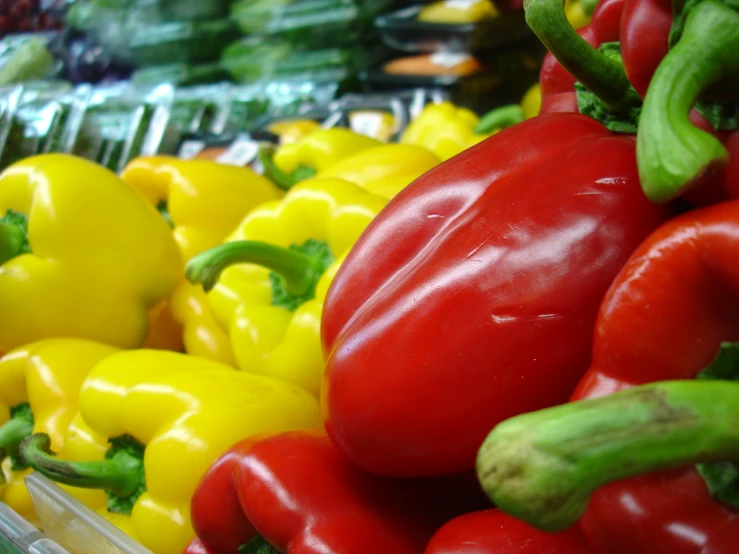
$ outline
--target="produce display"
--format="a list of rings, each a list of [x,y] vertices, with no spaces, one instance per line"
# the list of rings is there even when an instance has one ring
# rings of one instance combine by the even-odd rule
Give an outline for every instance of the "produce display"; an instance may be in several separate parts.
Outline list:
[[[733,303],[739,289],[734,247],[739,235],[739,10],[734,0],[432,0],[428,2],[339,0],[20,0],[0,3],[0,320],[0,554],[726,554],[739,554],[739,513],[736,424],[739,322]]]

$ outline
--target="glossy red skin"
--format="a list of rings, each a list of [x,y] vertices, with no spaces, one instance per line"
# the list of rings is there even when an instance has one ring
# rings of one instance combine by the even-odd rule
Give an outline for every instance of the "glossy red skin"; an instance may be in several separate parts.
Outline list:
[[[639,94],[644,97],[652,77],[657,68],[669,49],[669,34],[672,22],[672,0],[626,0],[621,23],[620,37],[622,58],[627,75],[632,84]]]
[[[575,527],[558,534],[552,534],[541,531],[496,509],[474,512],[457,517],[446,524],[436,532],[426,548],[424,554],[595,554],[578,528]]]
[[[687,213],[665,224],[643,243],[622,270],[603,300],[595,330],[592,366],[573,395],[573,400],[602,396],[633,386],[655,381],[693,378],[714,359],[721,341],[739,341],[739,314],[736,309],[739,293],[739,201],[731,201]],[[703,482],[693,468],[686,468],[667,472],[655,473],[617,482],[597,490],[580,524],[591,542],[610,554],[711,554],[736,552],[739,529],[739,514],[712,501]]]
[[[363,233],[335,278],[323,307],[322,338],[327,360],[322,397],[327,432],[339,449],[362,468],[375,473],[393,476],[432,476],[472,470],[477,450],[491,428],[511,416],[564,402],[589,365],[593,326],[601,298],[629,255],[648,234],[668,217],[669,210],[649,203],[639,187],[633,137],[615,137],[595,120],[578,114],[551,114],[527,120],[498,134],[427,173],[399,194]]]
[[[594,13],[590,24],[578,30],[578,34],[592,46],[596,48],[605,42],[619,41],[621,15],[623,11],[626,0],[602,0],[599,4]],[[540,114],[556,113],[548,107],[547,98],[551,95],[568,92],[574,93],[574,85],[577,79],[561,66],[551,53],[548,53],[544,59],[539,78],[543,103]]]
[[[454,516],[491,504],[483,494],[473,474],[444,479],[406,480],[387,479],[363,472],[342,457],[325,435],[299,430],[260,440],[250,440],[239,443],[215,463],[200,483],[192,502],[191,516],[195,530],[207,554],[236,554],[239,546],[248,542],[258,533],[282,552],[291,554],[420,554],[436,529]]]

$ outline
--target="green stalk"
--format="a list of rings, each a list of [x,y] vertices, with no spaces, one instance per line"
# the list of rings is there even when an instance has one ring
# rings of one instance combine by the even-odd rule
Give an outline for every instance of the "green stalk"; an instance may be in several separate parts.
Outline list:
[[[515,104],[498,107],[484,115],[480,120],[475,130],[475,134],[488,134],[497,129],[504,129],[512,126],[524,121],[525,117],[523,110],[520,105]]]
[[[651,201],[662,203],[674,198],[697,181],[727,162],[729,154],[720,141],[710,134],[695,127],[688,117],[701,92],[727,77],[739,74],[739,13],[716,0],[706,0],[695,6],[688,12],[680,39],[665,57],[655,73],[645,98],[637,135],[637,157],[642,188]]]
[[[595,49],[579,36],[567,20],[564,9],[565,0],[525,0],[524,5],[527,23],[541,41],[567,71],[578,79],[581,84],[598,96],[609,111],[615,113],[627,111],[635,105],[641,104],[641,100],[632,88],[622,65]]]
[[[607,483],[652,471],[704,462],[739,460],[739,383],[706,381],[674,381],[657,383],[634,388],[606,397],[572,403],[515,417],[500,424],[486,438],[477,456],[477,473],[484,490],[502,510],[538,528],[553,532],[560,531],[574,524],[584,512],[593,491]]]
[[[297,296],[301,296],[311,291],[324,271],[322,264],[315,258],[290,249],[281,248],[267,243],[251,241],[237,241],[223,244],[198,255],[191,259],[185,270],[186,278],[193,283],[200,283],[206,291],[211,290],[217,282],[221,273],[231,265],[245,263],[261,265],[279,274],[285,281],[288,292]]]
[[[50,452],[50,440],[47,434],[33,434],[20,444],[20,454],[32,468],[55,482],[81,488],[104,489],[123,499],[139,493],[145,480],[142,456],[132,454],[128,449],[121,449],[107,459],[99,461],[75,461],[59,460]]]
[[[0,218],[0,265],[22,254],[30,252],[30,247],[27,237],[27,228],[28,222],[25,215],[9,209],[4,217]]]

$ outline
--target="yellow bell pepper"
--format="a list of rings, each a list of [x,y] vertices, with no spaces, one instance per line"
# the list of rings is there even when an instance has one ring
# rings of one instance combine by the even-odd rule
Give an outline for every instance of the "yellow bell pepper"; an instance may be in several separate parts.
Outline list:
[[[340,179],[351,182],[372,193],[390,199],[416,179],[442,162],[439,157],[423,147],[404,144],[390,144],[364,150],[337,163],[318,173],[317,178]]]
[[[428,104],[423,111],[406,129],[401,138],[401,143],[425,147],[445,161],[480,142],[490,135],[476,135],[475,130],[479,122],[478,116],[469,109],[458,107],[448,101],[437,104]]]
[[[189,516],[190,500],[200,479],[215,460],[237,441],[255,435],[271,435],[294,429],[319,429],[323,425],[317,400],[297,387],[275,380],[234,370],[216,362],[173,352],[137,350],[119,353],[105,359],[92,370],[82,386],[79,405],[82,419],[99,436],[108,439],[111,446],[105,460],[73,461],[61,460],[50,454],[48,435],[36,434],[21,443],[20,453],[34,469],[54,480],[71,486],[105,489],[109,495],[109,510],[120,514],[130,513],[131,532],[145,546],[157,554],[180,554],[194,535]]]
[[[345,255],[367,226],[387,202],[386,198],[370,194],[352,183],[333,179],[312,179],[296,185],[282,201],[265,204],[251,213],[224,244],[191,260],[185,272],[191,281],[201,283],[208,292],[210,305],[217,320],[228,332],[238,367],[243,370],[289,381],[318,396],[324,364],[319,335],[322,306],[329,286]]]
[[[36,514],[23,479],[30,471],[25,463],[17,456],[19,443],[34,432],[47,434],[55,450],[65,456],[70,455],[65,450],[65,438],[78,409],[78,399],[80,388],[85,378],[97,363],[118,351],[113,347],[94,342],[78,339],[46,339],[14,350],[0,359],[0,458],[2,464],[0,478],[5,477],[7,483],[0,498],[24,518],[38,526]],[[69,490],[81,501],[93,508],[105,506],[105,495],[98,491],[77,490]]]
[[[278,136],[281,145],[290,144],[294,144],[308,134],[320,128],[320,124],[313,120],[286,120],[273,123],[267,128],[268,131]]]
[[[233,367],[237,367],[228,335],[217,322],[210,308],[206,294],[201,287],[193,285],[186,281],[179,285],[171,300],[171,307],[174,318],[179,321],[185,322],[181,337],[183,341],[185,351],[190,354],[221,362]]]
[[[130,163],[121,174],[122,179],[145,196],[151,204],[167,214],[172,223],[174,237],[181,250],[183,261],[187,261],[195,255],[219,244],[253,208],[262,203],[280,198],[283,194],[272,182],[248,168],[226,165],[206,160],[182,160],[168,156],[139,157]]]
[[[262,203],[280,198],[283,194],[275,185],[249,168],[230,166],[206,160],[180,160],[166,155],[136,158],[123,171],[121,178],[141,193],[169,219],[173,227],[173,233],[184,261],[201,252],[219,244],[253,208]],[[184,347],[186,351],[228,363],[234,363],[231,355],[225,354],[221,344],[227,337],[212,319],[204,302],[196,303],[193,310],[188,308],[195,293],[190,285],[182,280],[171,298],[154,308],[150,314],[150,332],[143,346],[147,348],[167,349],[177,351]]]
[[[538,115],[541,109],[542,100],[541,89],[539,83],[532,85],[525,94],[521,102],[521,106],[525,119],[529,119]]]
[[[324,170],[342,159],[366,149],[382,145],[380,141],[351,131],[343,128],[333,128],[329,129],[319,129],[307,135],[296,143],[282,146],[274,153],[273,162],[277,169],[286,174],[294,174],[299,171],[300,177]]]
[[[445,0],[441,0],[424,7],[418,14],[418,20],[426,23],[458,24],[473,23],[484,19],[497,17],[499,13],[495,5],[489,0],[471,0],[467,2],[454,4]]]
[[[45,338],[60,336],[91,339],[118,347],[131,348],[142,344],[146,336],[149,308],[170,294],[179,280],[181,264],[179,253],[168,226],[144,198],[107,169],[80,158],[57,154],[47,154],[26,159],[10,167],[0,175],[0,318],[0,350],[4,351]]]

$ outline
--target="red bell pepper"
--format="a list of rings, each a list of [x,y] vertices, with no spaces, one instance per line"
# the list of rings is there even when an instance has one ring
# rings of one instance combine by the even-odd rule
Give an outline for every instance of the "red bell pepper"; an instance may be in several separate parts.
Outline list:
[[[672,24],[672,0],[626,0],[621,22],[620,36],[621,52],[625,70],[633,86],[641,96],[645,96],[650,82],[657,68],[669,49],[669,35]]]
[[[508,417],[565,401],[589,363],[592,328],[602,296],[635,247],[671,213],[649,204],[640,189],[636,171],[633,137],[615,136],[596,120],[577,114],[551,114],[527,120],[498,134],[422,176],[394,199],[362,235],[335,278],[323,306],[322,339],[327,361],[322,395],[327,433],[340,450],[363,469],[387,476],[430,476],[472,470],[477,449],[492,426]],[[573,32],[558,1],[528,0],[527,17],[536,34],[577,62],[579,80],[617,106],[625,89],[632,90],[620,65],[587,45]],[[565,40],[574,52],[555,43],[566,27]]]
[[[550,51],[546,56],[543,62],[539,79],[542,97],[542,106],[539,114],[562,112],[577,112],[577,101],[574,88],[577,78],[566,69]],[[590,46],[597,48],[603,43],[619,41],[621,16],[626,0],[602,0],[595,9],[590,24],[576,31]]]
[[[589,364],[593,325],[599,304],[610,283],[637,245],[671,213],[647,201],[640,189],[636,170],[633,137],[615,136],[594,119],[577,114],[553,114],[536,117],[505,130],[419,178],[390,203],[359,239],[333,281],[324,305],[322,337],[327,360],[322,398],[328,434],[341,451],[365,470],[389,476],[433,476],[473,469],[476,451],[492,425],[513,415],[564,402]]]
[[[472,473],[445,479],[397,480],[370,475],[355,467],[338,452],[325,435],[308,432],[292,432],[260,440],[247,440],[236,445],[216,462],[200,483],[192,501],[191,517],[198,539],[191,544],[190,554],[245,554],[263,552],[285,552],[293,554],[420,554],[437,528],[456,515],[490,505]]]
[[[685,3],[677,14],[673,14],[669,0],[629,0],[622,22],[622,57],[626,71],[636,88],[645,98],[638,132],[638,155],[640,175],[645,193],[654,201],[665,202],[698,185],[710,189],[713,199],[725,199],[739,192],[731,189],[739,182],[733,179],[739,171],[739,25],[739,6],[730,0],[705,0]],[[707,183],[707,177],[724,167],[722,171]]]
[[[556,534],[546,533],[515,519],[496,509],[488,509],[459,516],[446,524],[435,533],[428,545],[424,554],[593,554],[594,552],[588,544],[579,529],[575,528]]]
[[[718,456],[714,450],[736,445],[737,438],[720,437],[710,428],[728,422],[735,430],[737,397],[724,407],[722,384],[739,387],[736,383],[704,382],[710,378],[733,378],[739,367],[739,347],[721,344],[739,340],[739,200],[689,212],[668,222],[649,237],[632,256],[610,288],[601,305],[595,330],[592,365],[573,395],[574,404],[506,422],[490,434],[498,437],[484,446],[477,464],[483,485],[494,491],[492,498],[507,505],[494,475],[503,475],[512,467],[542,491],[545,484],[566,482],[574,488],[554,487],[570,499],[559,504],[547,492],[533,504],[528,497],[517,497],[511,513],[518,513],[519,504],[527,504],[526,521],[549,528],[560,528],[581,514],[590,491],[600,485],[620,479],[595,491],[580,524],[589,540],[608,554],[726,554],[737,552],[739,529],[738,498],[726,497],[721,481],[736,470],[729,468],[719,480],[702,466],[706,482],[692,466],[627,478],[633,474]],[[545,461],[539,465],[501,461],[522,442],[533,440],[530,432],[547,434],[547,440],[571,446],[556,447],[547,454],[524,449],[520,454]],[[684,389],[680,404],[670,398],[676,387],[712,386],[700,402],[689,396],[699,390]],[[567,508],[562,520],[552,527],[553,506]],[[552,468],[561,455],[566,460],[567,477]],[[607,405],[576,401],[605,397],[615,411],[606,412]],[[684,380],[655,387],[644,393],[647,382]],[[649,398],[658,400],[651,411],[642,409]],[[594,474],[583,470],[578,461],[585,458]],[[728,481],[725,487],[736,492],[736,481]],[[594,445],[599,454],[587,450]]]

